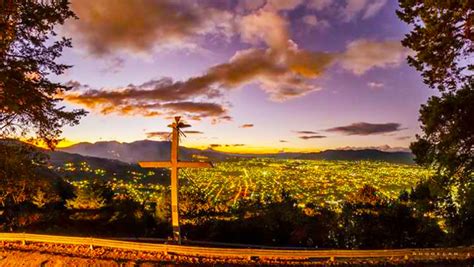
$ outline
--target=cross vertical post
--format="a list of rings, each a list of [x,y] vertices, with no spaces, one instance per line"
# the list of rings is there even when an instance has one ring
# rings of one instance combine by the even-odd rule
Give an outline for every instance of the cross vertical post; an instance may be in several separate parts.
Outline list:
[[[189,127],[191,126],[180,121],[180,117],[175,117],[174,122],[168,126],[172,128],[171,149],[171,154],[170,161],[166,162],[139,162],[139,165],[144,168],[171,168],[171,212],[172,218],[173,240],[179,244],[181,244],[181,238],[179,220],[178,189],[179,183],[178,178],[178,174],[179,168],[187,167],[192,168],[199,168],[212,167],[212,164],[209,162],[191,162],[179,161],[179,137],[182,130],[179,129]]]
[[[181,239],[179,221],[178,195],[178,170],[179,136],[179,130],[177,120],[172,125],[172,132],[171,153],[171,157],[170,159],[172,167],[171,170],[171,200],[172,212],[171,210],[172,218],[172,223],[173,239],[181,245]]]

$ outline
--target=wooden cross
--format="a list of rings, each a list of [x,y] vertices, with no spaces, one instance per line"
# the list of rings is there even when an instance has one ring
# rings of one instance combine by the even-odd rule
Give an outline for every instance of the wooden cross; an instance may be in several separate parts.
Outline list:
[[[172,124],[167,126],[172,128],[171,152],[171,156],[170,161],[162,162],[139,162],[139,165],[144,168],[171,168],[171,202],[172,218],[173,238],[176,243],[181,244],[181,240],[179,220],[178,195],[178,169],[183,167],[194,168],[201,168],[212,167],[212,164],[209,162],[191,162],[179,161],[178,157],[179,145],[179,136],[181,132],[179,129],[189,127],[191,126],[180,121],[180,116],[177,116]]]

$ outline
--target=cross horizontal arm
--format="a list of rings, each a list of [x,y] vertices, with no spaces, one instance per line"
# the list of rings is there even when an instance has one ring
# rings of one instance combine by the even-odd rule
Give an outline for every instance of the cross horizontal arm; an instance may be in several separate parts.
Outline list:
[[[204,168],[213,167],[212,163],[208,162],[178,162],[176,167],[181,168]],[[139,165],[143,168],[170,168],[174,165],[170,162],[138,162]]]
[[[138,162],[139,165],[143,168],[170,168],[172,167],[172,163],[170,162]]]
[[[178,166],[176,167],[185,168],[206,168],[213,167],[212,163],[208,162],[178,162]]]

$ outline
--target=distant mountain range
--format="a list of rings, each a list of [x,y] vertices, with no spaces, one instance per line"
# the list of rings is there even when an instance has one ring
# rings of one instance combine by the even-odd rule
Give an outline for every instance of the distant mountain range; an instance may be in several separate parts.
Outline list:
[[[115,141],[108,141],[92,143],[80,143],[67,147],[57,149],[64,152],[79,154],[85,156],[112,159],[130,163],[136,163],[140,161],[166,161],[170,159],[170,142],[166,141],[157,141],[144,140],[128,143],[123,143]],[[223,160],[229,157],[227,154],[211,150],[202,150],[184,147],[180,147],[179,155],[182,160],[190,160],[197,157],[201,157],[216,160]]]
[[[390,152],[373,149],[346,149],[328,150],[320,152],[302,153],[288,153],[258,154],[238,154],[221,152],[209,149],[202,150],[192,148],[180,147],[180,158],[183,160],[189,160],[198,158],[203,159],[208,159],[212,161],[219,161],[231,158],[266,157],[285,159],[345,160],[369,160],[382,161],[394,163],[413,164],[413,156],[411,153],[402,151],[396,152]],[[80,143],[67,147],[58,149],[58,150],[69,153],[79,154],[84,156],[100,158],[111,159],[133,164],[139,161],[165,161],[170,159],[170,142],[166,141],[157,141],[143,140],[129,143],[123,143],[115,141],[105,141],[93,143]]]
[[[134,172],[138,173],[139,172],[143,173],[148,171],[139,167],[138,164],[128,163],[122,161],[101,157],[96,157],[61,151],[53,151],[37,147],[17,140],[9,139],[0,139],[0,145],[20,146],[20,145],[32,148],[31,152],[38,151],[42,152],[48,155],[48,161],[53,168],[38,168],[37,172],[44,176],[53,178],[62,177],[71,180],[79,180],[95,178],[106,180],[116,177],[127,180],[133,180]],[[147,182],[151,181],[155,183],[158,182],[166,184],[167,180],[163,180],[163,175],[167,175],[168,170],[162,169],[153,170],[153,174],[147,175],[142,181]],[[104,176],[95,172],[95,170],[103,170]],[[67,164],[72,164],[69,166],[65,165]],[[66,172],[65,168],[69,168]]]
[[[90,156],[60,151],[56,151],[44,150],[45,153],[49,155],[49,162],[55,167],[61,167],[61,169],[56,169],[56,173],[60,175],[60,176],[69,180],[85,180],[90,179],[93,177],[99,177],[103,180],[108,180],[115,177],[119,177],[120,179],[131,180],[136,173],[144,173],[148,171],[142,168],[141,168],[135,163],[128,163],[114,159]],[[163,179],[163,175],[168,176],[168,170],[162,169],[153,170],[153,174],[149,174],[140,181],[145,182],[168,184],[168,179]],[[64,171],[65,164],[69,164],[72,163],[77,169],[73,171]],[[105,171],[103,176],[89,172],[98,169]],[[78,167],[85,163],[91,170],[80,170]]]

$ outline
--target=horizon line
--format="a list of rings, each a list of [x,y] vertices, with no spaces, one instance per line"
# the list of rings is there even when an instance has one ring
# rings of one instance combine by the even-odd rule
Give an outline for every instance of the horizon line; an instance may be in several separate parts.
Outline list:
[[[332,148],[310,148],[306,149],[286,147],[260,147],[248,145],[248,146],[244,144],[240,146],[232,146],[229,144],[223,144],[217,148],[214,148],[209,145],[180,145],[180,147],[203,150],[211,150],[217,152],[235,154],[271,154],[294,153],[315,153],[333,150],[376,150],[384,152],[412,152],[408,147],[394,147],[386,144],[378,146],[362,146],[358,147],[350,146],[343,146]],[[122,144],[128,144],[141,141],[160,142],[170,142],[167,140],[157,140],[143,139],[131,141],[105,140],[99,140],[94,142],[86,141],[75,142],[70,140],[65,139],[60,141],[56,147],[58,149],[62,149],[83,143],[92,144],[103,142],[116,142]],[[36,144],[32,144],[38,147],[45,148],[44,146]]]

